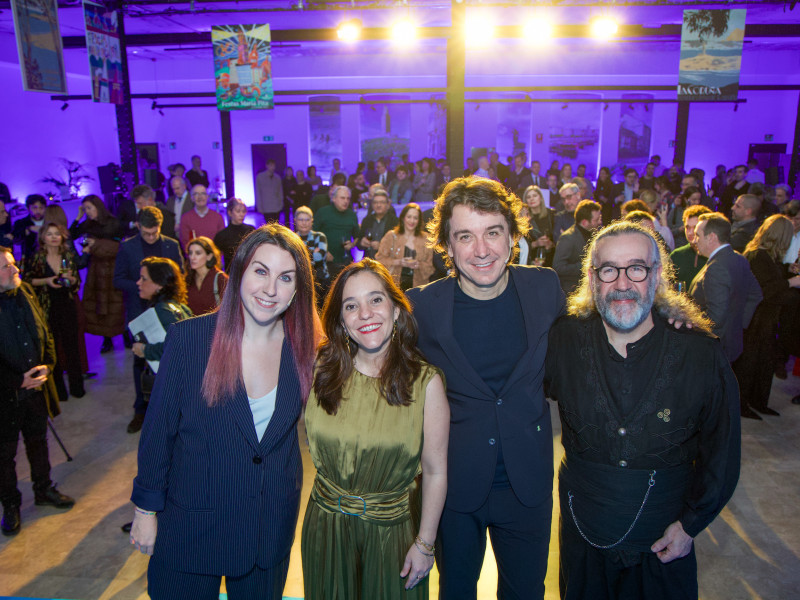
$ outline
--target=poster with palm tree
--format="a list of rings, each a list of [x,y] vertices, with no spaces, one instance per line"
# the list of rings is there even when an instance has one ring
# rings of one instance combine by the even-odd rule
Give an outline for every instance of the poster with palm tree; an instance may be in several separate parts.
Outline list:
[[[682,29],[678,91],[678,100],[687,101],[735,101],[738,97],[739,80],[745,25],[745,8],[731,10],[685,10]]]
[[[58,20],[57,0],[11,0],[12,9],[24,90],[29,91],[40,91],[50,93],[67,93],[67,86],[63,55],[63,49]]]

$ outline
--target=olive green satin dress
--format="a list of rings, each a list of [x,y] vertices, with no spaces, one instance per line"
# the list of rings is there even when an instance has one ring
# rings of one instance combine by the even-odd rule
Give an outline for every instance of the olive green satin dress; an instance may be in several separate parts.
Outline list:
[[[426,364],[413,387],[413,402],[408,406],[390,406],[379,394],[377,380],[355,371],[345,385],[342,402],[336,415],[329,415],[319,406],[313,391],[307,405],[305,419],[312,459],[318,471],[304,519],[301,544],[305,594],[305,600],[359,600],[428,599],[428,576],[407,592],[400,574],[406,556],[418,532],[421,497],[415,479],[421,472],[421,458],[423,439],[423,412],[427,384],[439,370]]]

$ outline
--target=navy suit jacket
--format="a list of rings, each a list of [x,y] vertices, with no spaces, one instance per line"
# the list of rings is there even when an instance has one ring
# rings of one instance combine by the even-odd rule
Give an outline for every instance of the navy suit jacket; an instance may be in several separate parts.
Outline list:
[[[551,495],[553,475],[553,440],[549,408],[543,389],[544,368],[550,326],[565,310],[565,297],[556,274],[551,269],[513,265],[509,269],[519,296],[525,324],[528,346],[499,395],[495,394],[472,368],[453,333],[453,312],[456,277],[448,277],[408,292],[419,327],[419,348],[429,362],[444,371],[451,416],[448,455],[448,474],[447,507],[458,512],[476,511],[488,497],[494,477],[497,461],[497,439],[501,442],[505,467],[512,487],[518,499],[527,506],[535,506]]]
[[[247,573],[256,565],[264,569],[273,567],[287,557],[291,549],[298,515],[302,478],[302,464],[298,442],[297,425],[301,410],[301,391],[295,363],[288,340],[283,341],[275,411],[262,438],[258,441],[246,391],[240,382],[234,395],[211,409],[200,394],[217,318],[216,313],[186,320],[171,326],[140,439],[137,474],[131,499],[139,508],[158,512],[158,527],[154,555],[170,569],[194,573],[237,576]]]
[[[140,234],[121,242],[116,259],[113,280],[114,287],[122,291],[126,314],[126,324],[144,312],[145,305],[140,298],[138,288],[136,284],[140,276],[141,262],[144,258],[144,250],[142,246],[142,239]],[[177,240],[161,235],[162,249],[162,257],[175,261],[179,268],[183,269],[183,257]]]
[[[706,314],[713,322],[713,331],[721,340],[726,357],[733,363],[743,352],[743,330],[748,327],[756,308],[763,298],[763,294],[746,258],[734,251],[732,247],[726,246],[713,255],[693,280],[690,287],[690,294]]]

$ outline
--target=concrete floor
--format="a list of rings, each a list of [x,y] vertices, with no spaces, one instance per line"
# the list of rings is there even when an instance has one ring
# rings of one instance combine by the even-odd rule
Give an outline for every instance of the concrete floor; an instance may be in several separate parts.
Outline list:
[[[27,462],[22,445],[17,459],[23,497],[21,534],[13,538],[0,537],[0,596],[119,600],[146,599],[146,558],[133,550],[119,526],[132,518],[132,507],[128,500],[136,466],[137,435],[126,434],[125,427],[132,415],[131,357],[117,337],[115,352],[99,356],[100,338],[87,336],[91,365],[100,375],[87,383],[87,396],[64,404],[55,426],[75,459],[69,463],[51,437],[52,476],[62,491],[77,498],[77,505],[69,511],[34,506]],[[790,376],[786,382],[775,379],[771,404],[782,416],[743,422],[742,475],[736,494],[721,516],[696,539],[701,597],[706,600],[778,599],[800,598],[800,406],[792,406],[789,399],[800,391],[800,378]],[[303,597],[298,527],[285,594],[289,598]],[[496,569],[489,547],[479,588],[479,599],[495,598],[497,578]],[[558,549],[555,541],[551,544],[546,599],[558,599],[557,571]],[[304,504],[308,495],[314,473],[307,450],[303,447],[305,467]],[[560,426],[554,409],[556,461],[561,459]],[[431,597],[436,597],[438,581],[435,571],[432,575]]]

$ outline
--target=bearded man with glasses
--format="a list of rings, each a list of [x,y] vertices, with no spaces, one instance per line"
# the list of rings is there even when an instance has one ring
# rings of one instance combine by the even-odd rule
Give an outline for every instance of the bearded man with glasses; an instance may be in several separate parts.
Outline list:
[[[590,243],[583,264],[581,285],[569,299],[567,313],[550,330],[546,368],[550,397],[558,401],[565,457],[559,470],[560,522],[560,589],[562,599],[681,599],[698,597],[697,566],[692,541],[719,513],[731,497],[739,477],[740,435],[738,385],[718,339],[710,333],[711,323],[688,297],[673,290],[673,266],[651,231],[631,222],[617,222],[600,231]],[[669,327],[669,318],[694,324],[691,330]]]

